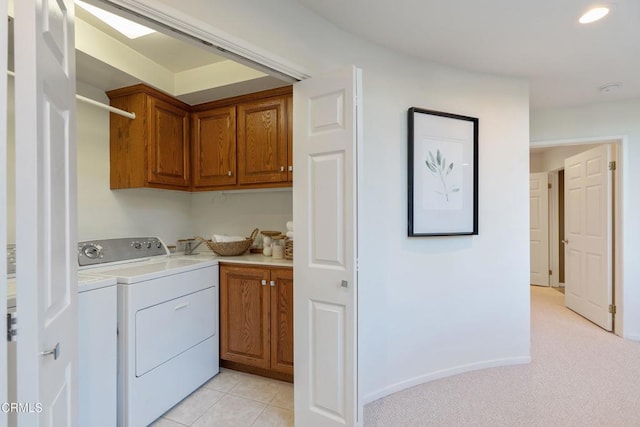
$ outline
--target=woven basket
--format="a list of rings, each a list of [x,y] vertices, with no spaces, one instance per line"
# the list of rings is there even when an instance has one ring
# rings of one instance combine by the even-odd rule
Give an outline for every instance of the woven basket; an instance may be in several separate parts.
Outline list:
[[[250,238],[248,237],[241,241],[229,242],[214,242],[211,240],[205,240],[208,246],[212,251],[221,256],[236,256],[241,255],[247,251],[253,243],[255,238],[258,233],[258,229],[257,228],[252,231]]]
[[[293,260],[293,240],[286,237],[285,241],[285,245],[284,258],[288,260]]]

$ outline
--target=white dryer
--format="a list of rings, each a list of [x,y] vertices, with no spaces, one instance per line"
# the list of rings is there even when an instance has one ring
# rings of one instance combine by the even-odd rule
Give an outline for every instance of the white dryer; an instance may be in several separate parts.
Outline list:
[[[97,269],[84,270],[114,277],[118,280],[118,426],[135,427],[148,425],[219,372],[218,295],[218,266],[216,261],[191,258],[173,258],[169,256],[165,246],[157,237],[143,238],[113,239],[79,243],[79,265],[101,266]]]

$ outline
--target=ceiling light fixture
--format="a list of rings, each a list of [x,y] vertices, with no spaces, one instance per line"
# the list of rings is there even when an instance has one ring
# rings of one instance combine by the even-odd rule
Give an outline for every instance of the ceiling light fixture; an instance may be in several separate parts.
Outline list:
[[[599,6],[601,7],[596,7],[591,9],[584,14],[579,18],[579,22],[583,24],[591,23],[599,20],[605,17],[610,11],[609,7]]]
[[[155,32],[157,31],[154,30],[132,21],[79,0],[75,0],[76,4],[91,14],[127,37],[131,39],[135,39]]]

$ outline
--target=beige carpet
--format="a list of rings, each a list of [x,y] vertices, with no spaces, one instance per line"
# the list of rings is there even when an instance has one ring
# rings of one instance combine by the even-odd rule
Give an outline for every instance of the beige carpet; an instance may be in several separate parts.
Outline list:
[[[640,343],[626,341],[603,330],[567,309],[563,305],[564,295],[550,288],[531,287],[532,318],[532,364],[482,370],[430,382],[392,395],[368,404],[364,412],[365,427],[382,426],[636,426],[640,426]]]

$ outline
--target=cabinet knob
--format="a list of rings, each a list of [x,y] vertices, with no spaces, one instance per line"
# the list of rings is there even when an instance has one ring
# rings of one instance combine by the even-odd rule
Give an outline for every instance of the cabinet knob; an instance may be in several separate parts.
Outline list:
[[[272,280],[271,282],[270,280],[270,285],[271,287],[275,287],[276,283],[276,282]]]
[[[228,171],[228,176],[231,177],[232,175],[232,171]]]
[[[261,285],[265,286],[267,283],[267,281],[263,279],[262,281],[261,279]]]
[[[288,166],[288,171],[291,172],[293,171],[293,166],[289,165],[291,166]]]
[[[280,168],[280,172],[284,172],[285,170],[284,166],[281,166]]]

